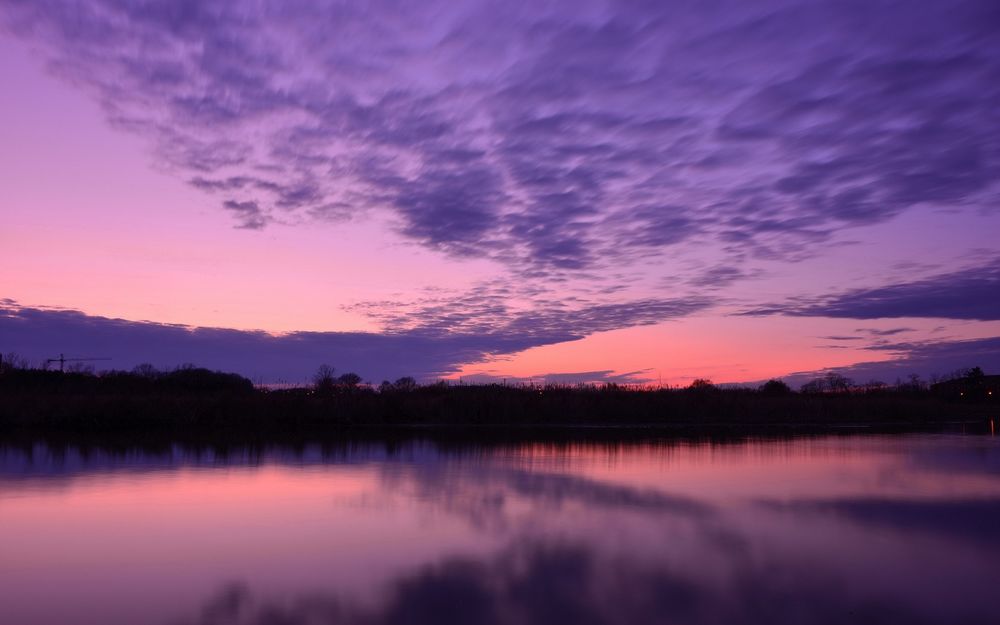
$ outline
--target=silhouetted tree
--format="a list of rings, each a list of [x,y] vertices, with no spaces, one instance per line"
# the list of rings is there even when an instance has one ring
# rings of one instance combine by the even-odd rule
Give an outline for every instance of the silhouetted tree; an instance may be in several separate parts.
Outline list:
[[[829,372],[824,377],[825,390],[832,392],[847,392],[854,386],[854,382],[850,378],[834,372]]]
[[[29,368],[29,361],[25,358],[14,352],[9,352],[5,354],[0,354],[0,371],[27,369]]]
[[[132,373],[137,376],[147,379],[155,379],[161,374],[151,363],[143,363],[138,365],[132,369]]]
[[[332,392],[336,386],[335,369],[327,364],[321,364],[318,368],[313,377],[313,388],[317,393],[328,394]]]
[[[362,379],[357,373],[349,372],[342,375],[338,378],[338,382],[343,386],[349,389],[352,389],[358,386]]]
[[[973,384],[977,384],[982,383],[985,377],[984,373],[980,367],[976,366],[968,370],[964,377],[966,381]]]
[[[862,385],[862,389],[866,392],[878,392],[886,390],[889,386],[884,382],[876,379],[872,379]]]
[[[406,392],[412,391],[416,389],[418,385],[415,379],[408,376],[397,379],[393,386],[395,390]]]
[[[254,388],[250,380],[238,374],[213,371],[205,368],[190,366],[183,366],[162,375],[157,379],[157,384],[163,388],[175,391],[196,392],[236,392],[240,393],[253,392]]]
[[[699,378],[693,381],[688,388],[691,390],[705,391],[714,390],[717,388],[712,381],[708,379]]]
[[[800,387],[800,391],[805,394],[818,394],[824,392],[826,385],[824,379],[820,378],[816,378],[805,383]]]
[[[927,390],[927,385],[918,374],[914,373],[909,375],[907,381],[904,382],[898,379],[896,382],[896,390],[900,392],[913,393],[919,393]]]
[[[760,387],[760,393],[744,388],[717,388],[707,379],[696,380],[686,389],[655,389],[615,385],[546,385],[543,389],[536,386],[488,384],[456,386],[445,381],[421,386],[410,378],[382,382],[379,394],[359,385],[360,376],[349,374],[334,378],[332,367],[321,367],[316,378],[317,387],[329,393],[320,402],[307,399],[316,392],[306,388],[255,389],[251,381],[241,376],[189,367],[161,373],[151,379],[133,372],[108,371],[93,375],[35,369],[4,371],[0,378],[0,426],[8,419],[40,428],[70,426],[98,430],[173,426],[214,428],[241,424],[278,431],[293,421],[304,428],[338,424],[452,423],[456,424],[545,423],[602,423],[623,414],[636,423],[685,422],[706,413],[743,424],[749,414],[754,422],[802,418],[803,422],[829,423],[867,419],[906,422],[915,419],[953,418],[960,405],[991,401],[989,375],[979,387],[969,386],[963,377],[937,386],[935,392],[903,393],[888,392],[868,397],[859,392],[808,397],[805,393],[828,391],[826,376],[803,385],[803,394],[791,394],[779,401],[764,398],[764,392],[791,393],[784,382],[775,379]],[[941,410],[941,400],[955,401],[955,410]],[[859,388],[868,389],[877,385],[870,383]]]
[[[777,379],[771,379],[759,387],[759,392],[769,396],[779,396],[791,394],[791,389],[783,380]]]

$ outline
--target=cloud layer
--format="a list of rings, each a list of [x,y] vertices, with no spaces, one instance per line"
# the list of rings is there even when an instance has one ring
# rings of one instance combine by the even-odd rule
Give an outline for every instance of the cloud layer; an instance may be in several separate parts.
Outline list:
[[[524,8],[497,1],[238,2],[203,0],[128,2],[121,0],[2,0],[0,23],[41,51],[55,71],[97,100],[112,124],[147,138],[155,149],[155,162],[215,197],[242,228],[259,229],[274,221],[337,220],[376,210],[390,214],[399,233],[423,246],[459,257],[490,257],[523,274],[550,277],[635,262],[682,244],[709,242],[733,257],[797,258],[839,229],[875,223],[921,205],[985,209],[995,206],[1000,169],[1000,40],[995,36],[1000,8],[991,0],[936,2],[771,0],[760,2],[545,0]]]
[[[613,327],[646,325],[695,312],[706,305],[702,301],[661,300],[511,314],[503,325],[478,327],[469,321],[446,328],[442,321],[378,333],[350,332],[296,332],[278,336],[258,331],[206,328],[112,319],[69,310],[28,308],[9,300],[0,300],[0,342],[5,352],[15,352],[37,361],[59,355],[113,358],[108,368],[127,369],[146,362],[165,368],[186,363],[240,373],[265,382],[304,382],[321,362],[358,373],[368,380],[394,379],[406,375],[426,380],[450,374],[466,363],[474,363],[493,356],[515,353],[533,347],[579,339],[592,333]],[[580,374],[560,374],[556,377],[563,382],[592,380],[593,371]]]
[[[1000,371],[1000,336],[980,339],[881,344],[866,348],[878,352],[889,352],[894,357],[890,360],[874,362],[862,362],[848,366],[818,371],[797,373],[787,377],[786,381],[796,386],[831,371],[847,376],[860,383],[875,380],[891,383],[897,379],[906,380],[909,375],[916,374],[926,379],[936,376],[944,376],[959,370],[977,366],[990,373]]]
[[[767,306],[744,313],[754,315],[780,314],[802,316],[863,319],[889,318],[939,318],[988,321],[1000,320],[1000,258],[986,264],[919,280],[873,288],[857,289],[828,297],[812,298],[798,298],[782,304]]]

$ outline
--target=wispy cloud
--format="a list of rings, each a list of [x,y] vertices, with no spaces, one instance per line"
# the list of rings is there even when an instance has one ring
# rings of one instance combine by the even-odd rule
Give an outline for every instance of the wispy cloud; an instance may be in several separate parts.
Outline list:
[[[858,332],[862,332],[874,337],[879,337],[894,336],[899,334],[913,331],[913,328],[905,327],[898,327],[894,328],[883,329],[873,328],[861,328],[857,329]]]
[[[472,383],[498,383],[502,382],[512,384],[551,384],[555,385],[600,384],[641,385],[647,384],[656,380],[655,372],[651,369],[645,369],[636,371],[618,372],[609,370],[545,373],[527,377],[506,376],[486,371],[473,373],[462,377],[462,381]]]
[[[480,284],[464,292],[456,293],[442,291],[410,301],[371,301],[345,306],[347,310],[363,314],[376,321],[385,332],[417,332],[430,336],[446,336],[458,334],[518,337],[518,340],[538,342],[546,344],[578,339],[594,333],[628,327],[650,325],[704,311],[714,305],[714,298],[699,296],[610,301],[574,296],[555,299],[546,291],[538,288],[514,286],[506,279]]]
[[[761,307],[743,313],[749,315],[763,315],[780,314],[797,316],[829,317],[863,319],[890,318],[941,318],[992,321],[1000,319],[1000,259],[995,259],[985,264],[966,268],[960,271],[942,274],[919,280],[873,288],[857,289],[827,297],[811,298],[805,297],[793,299],[785,303]],[[907,331],[906,327],[889,330],[868,330],[872,335],[885,336]]]

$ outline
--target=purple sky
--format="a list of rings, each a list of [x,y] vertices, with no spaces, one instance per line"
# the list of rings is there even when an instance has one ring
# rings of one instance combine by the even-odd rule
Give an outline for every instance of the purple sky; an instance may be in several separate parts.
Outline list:
[[[242,372],[263,381],[302,381],[323,361],[375,381],[397,376],[687,382],[696,376],[734,383],[834,368],[862,378],[944,373],[965,365],[1000,371],[1000,5],[996,1],[834,1],[400,2],[0,0],[0,173],[0,352],[16,351],[35,361],[58,354],[111,356],[114,367],[192,363]]]

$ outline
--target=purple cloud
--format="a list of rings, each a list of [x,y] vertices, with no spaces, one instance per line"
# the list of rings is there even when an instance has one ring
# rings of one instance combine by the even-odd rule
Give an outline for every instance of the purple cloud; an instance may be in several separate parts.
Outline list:
[[[649,298],[612,302],[606,302],[606,294],[598,299],[570,295],[555,299],[543,289],[515,285],[505,279],[480,284],[460,294],[440,291],[410,302],[372,301],[348,305],[345,309],[365,315],[379,324],[384,333],[410,332],[443,337],[465,334],[472,336],[512,337],[536,344],[551,344],[579,339],[590,334],[619,328],[651,325],[705,311],[716,303],[713,298],[700,295],[668,298]]]
[[[839,229],[876,223],[923,205],[993,210],[1000,173],[1000,39],[996,38],[997,4],[990,0],[846,3],[830,1],[621,2],[549,0],[521,10],[502,2],[295,2],[3,0],[0,4],[0,24],[41,51],[54,70],[99,102],[112,125],[146,137],[155,148],[157,163],[217,198],[242,227],[257,229],[274,220],[343,219],[363,211],[387,211],[403,236],[446,254],[492,258],[523,274],[559,276],[632,263],[682,244],[713,242],[735,257],[798,258],[811,253]],[[721,270],[703,280],[737,280],[741,275]]]
[[[262,229],[266,224],[266,218],[257,203],[253,201],[241,201],[228,200],[223,203],[225,209],[234,213],[240,222],[240,228],[255,230]]]
[[[702,300],[647,300],[564,309],[552,308],[522,312],[500,311],[502,323],[477,322],[474,312],[463,311],[453,318],[432,307],[407,317],[407,325],[388,329],[382,333],[348,332],[295,332],[279,336],[261,332],[140,322],[87,315],[78,311],[22,307],[12,300],[0,300],[0,344],[6,352],[14,352],[37,361],[59,354],[110,357],[109,368],[128,369],[146,361],[164,369],[186,363],[243,374],[266,382],[306,380],[319,364],[326,363],[358,373],[368,380],[394,379],[406,375],[428,380],[454,373],[461,365],[538,346],[579,339],[600,330],[650,324],[694,313],[709,304]]]
[[[784,304],[767,306],[744,313],[750,315],[782,314],[786,315],[864,319],[918,317],[936,317],[954,319],[991,321],[1000,320],[1000,258],[986,264],[910,282],[865,289],[856,289],[832,296],[819,298],[799,298]],[[884,336],[906,331],[906,327],[886,331],[868,330],[874,336]]]
[[[898,327],[896,328],[883,329],[871,328],[860,328],[856,331],[866,333],[873,337],[878,337],[893,336],[899,334],[913,331],[913,328],[903,327]]]
[[[477,373],[462,377],[462,381],[468,383],[496,383],[544,385],[548,384],[559,385],[593,384],[598,385],[608,384],[631,385],[642,385],[657,380],[651,369],[617,373],[612,370],[582,371],[572,372],[547,373],[529,377],[520,377],[496,375],[489,373]]]
[[[897,379],[906,379],[911,374],[917,374],[927,379],[933,376],[946,375],[961,369],[977,366],[990,373],[1000,371],[1000,336],[981,339],[896,344],[872,346],[867,349],[892,352],[895,357],[887,361],[865,362],[818,371],[795,373],[785,378],[787,382],[796,386],[829,372],[839,373],[860,382],[879,380],[890,383]]]

